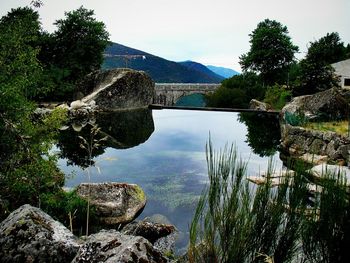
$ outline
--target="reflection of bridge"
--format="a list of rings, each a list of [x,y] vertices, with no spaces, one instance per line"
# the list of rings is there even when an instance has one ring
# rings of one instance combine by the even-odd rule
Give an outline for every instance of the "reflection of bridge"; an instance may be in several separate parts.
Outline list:
[[[220,85],[220,84],[193,83],[156,83],[155,88],[156,94],[153,103],[162,105],[167,106],[171,106],[175,104],[179,98],[193,94],[207,94],[216,90]]]

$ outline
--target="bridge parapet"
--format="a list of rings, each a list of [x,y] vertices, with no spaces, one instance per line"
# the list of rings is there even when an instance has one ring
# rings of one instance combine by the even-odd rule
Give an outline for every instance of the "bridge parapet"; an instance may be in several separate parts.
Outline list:
[[[221,84],[203,83],[156,83],[155,86],[156,95],[153,103],[160,104],[166,106],[170,106],[174,105],[179,98],[193,94],[207,94],[216,90]]]

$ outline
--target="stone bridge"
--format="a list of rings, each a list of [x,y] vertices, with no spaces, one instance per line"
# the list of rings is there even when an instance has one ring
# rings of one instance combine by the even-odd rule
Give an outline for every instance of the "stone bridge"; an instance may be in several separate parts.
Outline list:
[[[156,94],[153,103],[156,104],[160,104],[166,106],[171,106],[175,104],[179,98],[193,94],[207,94],[216,90],[220,85],[220,84],[193,83],[192,83],[155,83],[155,90]]]

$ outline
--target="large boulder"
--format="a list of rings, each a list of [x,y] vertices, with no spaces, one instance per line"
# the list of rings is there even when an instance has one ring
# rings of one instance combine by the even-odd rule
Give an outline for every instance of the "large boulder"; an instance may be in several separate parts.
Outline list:
[[[97,262],[112,263],[116,262],[121,263],[135,262],[154,263],[158,263],[167,262],[167,259],[162,256],[160,252],[153,248],[152,244],[143,237],[135,236],[125,235],[115,230],[103,230],[98,233],[90,236],[87,241],[80,249],[77,255],[71,263],[84,263]]]
[[[155,92],[153,80],[143,71],[137,71],[130,69],[121,68],[119,69],[115,69],[104,71],[96,71],[88,75],[85,81],[80,86],[79,92],[85,96],[85,97],[81,99],[82,103],[90,105],[92,104],[96,105],[99,110],[103,110],[105,111],[123,108],[135,108],[147,106],[153,102]]]
[[[60,223],[54,220],[48,215],[38,208],[33,207],[29,205],[24,205],[11,213],[0,225],[0,262],[20,263],[25,262],[70,262],[74,257],[80,247],[77,240],[69,230]]]
[[[141,213],[146,203],[146,197],[144,192],[141,187],[135,184],[118,183],[111,182],[107,183],[82,183],[77,188],[77,194],[84,199],[90,199],[90,203],[96,207],[96,215],[100,220],[101,224],[112,226],[121,224],[125,224],[131,221],[140,213]]]
[[[302,116],[310,120],[323,120],[321,121],[333,120],[346,119],[348,116],[348,106],[350,91],[337,88],[334,88],[311,95],[296,97],[282,109],[283,116],[286,118],[289,115],[295,115]]]

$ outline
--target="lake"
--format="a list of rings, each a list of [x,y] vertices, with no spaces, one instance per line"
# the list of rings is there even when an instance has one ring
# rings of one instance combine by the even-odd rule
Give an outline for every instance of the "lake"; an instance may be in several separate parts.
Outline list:
[[[109,181],[118,182],[135,183],[141,186],[147,195],[147,204],[139,219],[157,214],[163,215],[181,231],[176,246],[180,250],[187,246],[189,225],[196,207],[197,201],[203,189],[208,182],[205,151],[205,147],[210,137],[215,149],[223,148],[227,144],[234,144],[239,154],[243,160],[248,161],[248,175],[257,175],[267,170],[269,158],[273,158],[276,169],[283,167],[277,149],[280,137],[279,125],[277,116],[251,113],[173,110],[154,110],[143,109],[134,111],[124,111],[99,115],[91,122],[101,127],[102,136],[108,136],[108,141],[94,152],[94,160],[98,169],[92,168],[91,182],[104,182]],[[79,183],[88,181],[86,173],[82,168],[88,166],[87,156],[79,146],[78,134],[84,137],[89,135],[91,125],[84,123],[73,124],[77,132],[70,128],[62,132],[58,147],[61,152],[60,167],[67,176],[65,183],[67,187],[76,187]]]

